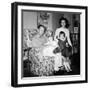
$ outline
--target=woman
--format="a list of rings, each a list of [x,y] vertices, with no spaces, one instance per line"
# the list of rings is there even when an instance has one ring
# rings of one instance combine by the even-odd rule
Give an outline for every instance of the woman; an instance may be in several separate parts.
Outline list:
[[[42,52],[45,46],[43,45],[47,42],[47,38],[45,34],[46,33],[46,29],[43,25],[39,25],[38,28],[38,32],[32,39],[31,41],[28,36],[28,44],[27,42],[28,47],[32,48],[31,49],[29,53],[29,61],[31,62],[30,67],[31,70],[30,71],[32,74],[40,76],[45,76],[52,75],[53,71],[53,65],[54,63],[51,57],[47,57],[46,59],[46,57],[44,58],[42,54],[44,54]]]
[[[70,33],[68,28],[69,26],[68,20],[65,18],[63,17],[59,20],[60,28],[56,29],[54,40],[58,41],[59,37],[59,33],[62,32],[66,33],[65,34],[65,39],[66,39],[68,43],[68,47],[70,45],[72,48],[72,44],[70,38]],[[64,61],[68,60],[67,59],[63,57],[65,56],[62,56],[61,59],[64,58]],[[65,51],[65,53],[66,53],[66,52]],[[62,63],[62,60],[61,61]],[[62,64],[63,66],[63,63]],[[65,65],[64,64],[64,66],[65,66]]]
[[[39,25],[38,28],[38,33],[31,39],[29,34],[30,33],[26,31],[27,35],[27,42],[26,40],[27,47],[35,48],[39,48],[43,46],[43,45],[46,41],[46,39],[45,35],[46,29],[43,25]]]
[[[57,40],[59,36],[59,34],[62,30],[65,34],[69,45],[72,46],[72,44],[70,38],[70,33],[68,28],[69,26],[68,20],[65,18],[63,17],[59,20],[60,28],[56,29],[56,30],[55,34],[54,39]]]

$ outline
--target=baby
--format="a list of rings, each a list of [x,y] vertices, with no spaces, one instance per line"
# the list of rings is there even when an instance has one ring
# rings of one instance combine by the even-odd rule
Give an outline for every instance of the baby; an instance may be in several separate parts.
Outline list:
[[[55,54],[53,52],[54,49],[58,46],[56,41],[53,40],[52,33],[51,31],[48,31],[48,36],[47,34],[48,38],[47,43],[44,44],[43,55],[44,56],[55,56]]]
[[[68,44],[67,39],[64,32],[62,30],[59,34],[58,43],[58,47],[55,48],[53,52],[56,54],[61,52],[62,56],[62,63],[65,68],[67,72],[71,71],[70,62],[69,57],[71,54],[71,46]]]

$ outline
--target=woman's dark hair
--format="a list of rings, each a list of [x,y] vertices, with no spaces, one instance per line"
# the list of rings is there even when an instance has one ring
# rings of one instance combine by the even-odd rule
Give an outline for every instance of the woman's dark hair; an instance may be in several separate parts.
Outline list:
[[[63,34],[65,38],[65,34],[62,30],[59,34],[59,38],[61,34]]]
[[[44,33],[42,34],[45,34],[47,29],[46,28],[45,26],[40,24],[39,26],[38,24],[38,28],[39,30],[41,26],[42,27],[44,28]]]
[[[64,20],[65,20],[66,25],[65,26],[67,29],[69,27],[69,23],[67,19],[63,17],[62,16],[59,20],[60,28],[61,26],[61,21]]]

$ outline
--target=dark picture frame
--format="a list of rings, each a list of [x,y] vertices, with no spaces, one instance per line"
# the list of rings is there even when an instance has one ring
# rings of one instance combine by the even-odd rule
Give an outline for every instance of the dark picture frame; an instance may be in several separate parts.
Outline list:
[[[87,83],[88,81],[88,62],[87,57],[88,53],[87,49],[88,51],[88,33],[87,35],[88,31],[88,7],[86,6],[81,6],[67,5],[51,4],[35,3],[19,2],[15,2],[11,4],[11,86],[16,87],[32,86],[36,86],[47,85],[53,85],[64,84],[68,84],[83,83]],[[85,69],[84,73],[81,74],[84,74],[84,79],[70,80],[71,81],[66,80],[68,81],[59,81],[45,82],[42,83],[42,82],[37,83],[39,82],[30,83],[26,82],[28,83],[24,83],[24,80],[22,83],[18,83],[19,81],[18,69],[19,65],[17,64],[21,64],[18,61],[18,56],[19,58],[18,52],[18,48],[19,50],[18,43],[21,41],[18,41],[19,36],[18,29],[19,25],[17,24],[19,23],[18,20],[19,19],[18,15],[19,11],[18,10],[19,6],[32,7],[39,7],[50,8],[59,9],[57,8],[61,9],[59,8],[63,9],[61,8],[68,9],[72,9],[72,13],[73,11],[73,9],[78,10],[84,11],[85,12],[84,16],[85,20],[84,25],[85,23],[85,38],[84,36],[85,42],[81,42],[84,44],[85,44],[85,50],[84,55],[85,53],[84,63],[85,61],[84,66],[85,64],[84,71]],[[82,44],[81,45],[80,43],[81,47],[83,47]],[[80,57],[81,63],[82,61]],[[83,32],[82,30],[79,31]],[[35,11],[34,8],[33,11]],[[53,13],[53,10],[52,11]],[[81,26],[82,28],[82,25]],[[82,38],[81,39],[82,41]],[[82,58],[82,55],[81,56]]]

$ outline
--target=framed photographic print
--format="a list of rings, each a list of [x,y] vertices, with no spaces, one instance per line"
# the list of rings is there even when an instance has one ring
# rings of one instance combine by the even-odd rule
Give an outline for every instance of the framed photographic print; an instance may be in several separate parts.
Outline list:
[[[28,86],[51,85],[60,84],[81,83],[87,83],[88,79],[87,78],[87,25],[88,27],[87,19],[87,14],[88,10],[87,6],[77,6],[49,4],[31,3],[17,2],[15,2],[11,4],[11,14],[12,20],[11,24],[12,26],[11,30],[12,34],[11,41],[12,45],[11,72],[11,84],[13,87]]]

